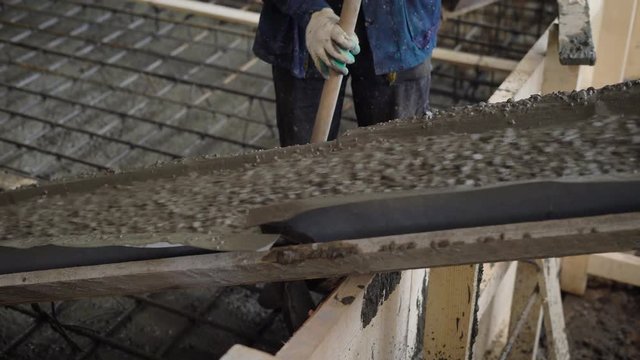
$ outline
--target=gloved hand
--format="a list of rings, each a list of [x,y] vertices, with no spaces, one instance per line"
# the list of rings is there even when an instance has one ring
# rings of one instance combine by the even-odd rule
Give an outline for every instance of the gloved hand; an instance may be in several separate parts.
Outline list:
[[[329,67],[344,75],[348,74],[347,64],[351,64],[355,62],[354,56],[360,52],[358,37],[354,34],[350,36],[344,32],[342,28],[338,25],[339,17],[335,14],[331,8],[325,8],[313,13],[306,29],[306,43],[307,49],[316,67],[325,79],[329,77]]]

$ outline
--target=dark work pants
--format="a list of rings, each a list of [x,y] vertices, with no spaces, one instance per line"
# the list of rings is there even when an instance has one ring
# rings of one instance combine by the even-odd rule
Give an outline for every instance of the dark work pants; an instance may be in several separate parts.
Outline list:
[[[349,66],[353,96],[354,106],[359,126],[367,126],[395,119],[424,115],[428,111],[430,79],[430,58],[418,66],[411,69],[383,75],[375,75],[372,52],[361,26],[356,28],[361,44],[361,53],[356,56],[356,62]],[[272,66],[276,98],[276,114],[281,146],[305,144],[310,141],[324,80],[310,59],[305,79],[298,79],[291,74],[289,69]],[[342,85],[328,140],[334,140],[338,134],[346,84],[346,77]]]

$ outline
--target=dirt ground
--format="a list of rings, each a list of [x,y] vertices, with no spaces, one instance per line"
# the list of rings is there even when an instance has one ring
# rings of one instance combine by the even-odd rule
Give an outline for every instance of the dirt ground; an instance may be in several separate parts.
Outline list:
[[[602,279],[590,278],[587,291],[583,297],[567,294],[563,298],[566,323],[572,359],[640,359],[640,288],[617,283]]]

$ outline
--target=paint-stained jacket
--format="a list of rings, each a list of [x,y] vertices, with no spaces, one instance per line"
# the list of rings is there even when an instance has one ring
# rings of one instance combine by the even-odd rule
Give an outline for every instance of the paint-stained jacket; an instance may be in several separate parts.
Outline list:
[[[384,74],[411,68],[423,62],[428,57],[435,46],[440,17],[440,0],[363,0],[361,9],[368,39],[372,49],[376,74]],[[308,61],[308,55],[305,44],[305,29],[312,13],[330,5],[338,15],[342,1],[338,0],[264,0],[259,24],[253,49],[257,57],[271,64],[291,69],[293,75],[303,79]]]

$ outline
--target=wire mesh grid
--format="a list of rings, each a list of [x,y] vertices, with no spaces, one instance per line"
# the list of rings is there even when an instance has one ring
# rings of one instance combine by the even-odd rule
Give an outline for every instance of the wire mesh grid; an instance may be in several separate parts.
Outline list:
[[[3,94],[0,115],[1,136],[0,161],[3,167],[43,179],[56,175],[129,166],[202,154],[222,154],[273,146],[276,141],[273,115],[273,92],[269,66],[256,60],[251,51],[253,34],[242,29],[234,31],[232,25],[223,26],[212,21],[192,21],[179,14],[165,15],[145,6],[122,2],[39,1],[3,2],[1,47],[2,55],[0,90]]]
[[[204,154],[225,154],[271,147],[277,144],[271,68],[254,57],[251,50],[254,33],[246,27],[158,9],[132,1],[46,0],[7,0],[0,3],[0,169],[41,180],[83,172],[144,165],[160,161]],[[236,342],[274,352],[288,336],[279,312],[264,309],[257,304],[259,286],[172,291],[153,295],[89,299],[51,304],[18,305],[0,308],[0,358],[23,359],[129,359],[217,358]],[[553,1],[504,1],[442,25],[440,45],[458,50],[519,59],[540,35],[554,15]],[[432,107],[443,107],[485,100],[506,75],[472,68],[462,69],[434,61],[432,95]],[[259,12],[259,3],[229,0],[218,3]],[[353,126],[354,115],[351,102],[346,98],[343,124]]]

